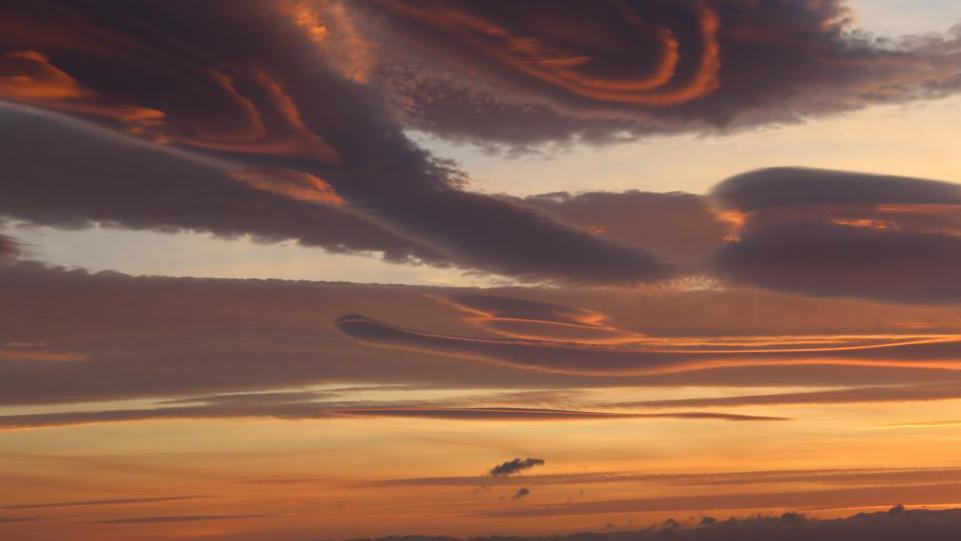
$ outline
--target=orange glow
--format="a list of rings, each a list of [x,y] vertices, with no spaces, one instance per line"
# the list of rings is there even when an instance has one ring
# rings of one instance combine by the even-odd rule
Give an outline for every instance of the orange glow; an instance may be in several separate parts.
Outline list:
[[[430,23],[472,43],[476,47],[521,73],[555,85],[583,97],[614,103],[655,106],[667,106],[685,103],[707,95],[717,88],[717,75],[720,69],[720,49],[717,37],[721,22],[715,11],[706,4],[698,4],[699,25],[703,46],[695,74],[687,81],[680,82],[676,88],[671,88],[680,59],[678,43],[670,29],[654,27],[625,10],[628,21],[638,29],[658,36],[660,54],[657,63],[647,74],[625,79],[606,78],[587,74],[576,69],[591,61],[590,56],[563,51],[537,38],[517,35],[495,23],[467,12],[445,5],[438,5],[425,9],[390,0],[385,3],[393,10]]]
[[[44,348],[26,347],[17,347],[13,344],[6,344],[14,347],[0,347],[0,360],[23,361],[60,362],[76,362],[88,360],[86,356],[78,353],[52,350]]]
[[[71,76],[51,63],[47,56],[37,51],[27,50],[7,52],[0,61],[0,97],[16,101],[43,105],[56,110],[107,117],[120,121],[134,127],[148,126],[160,123],[164,118],[164,112],[154,109],[132,106],[107,104],[93,91],[84,87]]]
[[[739,240],[741,232],[745,226],[748,220],[748,215],[739,211],[731,210],[715,212],[717,219],[728,226],[728,231],[725,235],[724,240],[730,242]]]
[[[300,171],[281,169],[267,169],[245,168],[236,170],[230,172],[232,177],[245,183],[255,189],[272,192],[289,198],[323,204],[340,206],[346,204],[328,183],[314,175]]]

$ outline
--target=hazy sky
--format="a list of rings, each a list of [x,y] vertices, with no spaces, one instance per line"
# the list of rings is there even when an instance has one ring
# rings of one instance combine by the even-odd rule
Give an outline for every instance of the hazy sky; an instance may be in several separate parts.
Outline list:
[[[714,534],[704,518],[798,511],[826,519],[893,506],[951,508],[961,503],[961,284],[961,126],[961,3],[929,0],[539,2],[271,0],[175,3],[141,0],[117,4],[47,1],[0,4],[0,471],[0,539],[296,541],[394,535],[543,535],[659,526]],[[956,515],[914,515],[916,528],[929,519],[950,538],[959,532]],[[866,539],[882,518],[837,522]],[[747,530],[768,527],[761,521],[736,523]]]

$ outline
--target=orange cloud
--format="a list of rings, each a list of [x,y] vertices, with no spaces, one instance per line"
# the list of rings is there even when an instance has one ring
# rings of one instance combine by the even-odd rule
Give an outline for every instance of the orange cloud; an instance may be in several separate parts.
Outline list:
[[[283,196],[298,200],[331,205],[345,205],[344,201],[327,182],[314,175],[305,172],[286,169],[256,168],[242,168],[230,172],[231,176],[256,189],[276,193]]]
[[[29,103],[40,104],[57,110],[105,117],[117,120],[134,127],[141,127],[155,125],[162,122],[165,116],[163,112],[156,109],[109,103],[94,91],[84,86],[66,72],[55,66],[45,54],[33,50],[7,51],[0,60],[0,98]]]
[[[474,47],[519,73],[559,87],[582,97],[605,102],[636,105],[665,106],[681,104],[701,97],[716,88],[720,62],[718,35],[720,20],[716,12],[707,4],[697,3],[700,36],[703,44],[694,74],[685,81],[678,82],[678,65],[680,61],[680,45],[672,30],[644,20],[626,8],[620,7],[620,14],[635,30],[636,40],[645,41],[653,35],[657,59],[641,74],[633,76],[608,77],[591,73],[590,68],[598,59],[589,53],[571,50],[546,38],[514,32],[494,21],[447,4],[430,4],[424,7],[392,0],[384,0],[383,5],[396,12],[429,24],[468,42]],[[603,37],[591,35],[565,36],[562,27],[557,41],[604,42]]]

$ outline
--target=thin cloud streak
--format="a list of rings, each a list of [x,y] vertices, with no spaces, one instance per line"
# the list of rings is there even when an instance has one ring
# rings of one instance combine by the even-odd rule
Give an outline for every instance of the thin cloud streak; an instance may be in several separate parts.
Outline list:
[[[418,418],[459,421],[513,421],[528,422],[551,421],[596,421],[626,419],[666,419],[744,421],[786,421],[791,419],[782,417],[743,415],[708,412],[628,413],[560,410],[507,407],[479,407],[469,408],[447,407],[378,407],[374,406],[348,407],[318,403],[291,403],[231,406],[214,404],[182,407],[162,407],[150,409],[135,409],[11,415],[0,415],[0,429],[10,430],[68,426],[114,422],[187,419],[216,419],[267,418],[287,420],[316,420],[349,417],[379,417]]]
[[[858,506],[889,506],[899,502],[909,505],[927,505],[951,503],[961,498],[961,483],[933,483],[920,485],[883,486],[797,491],[713,494],[595,501],[564,504],[548,504],[509,509],[499,509],[479,512],[475,516],[526,518],[584,514],[598,514],[661,511],[695,511],[744,509],[803,508],[815,504],[820,508],[840,508]]]
[[[175,501],[192,500],[207,497],[192,495],[190,496],[148,497],[140,498],[120,498],[85,500],[68,501],[22,504],[18,504],[2,506],[2,509],[11,510],[38,509],[57,508],[76,507],[99,506],[108,506],[134,504],[170,502]]]

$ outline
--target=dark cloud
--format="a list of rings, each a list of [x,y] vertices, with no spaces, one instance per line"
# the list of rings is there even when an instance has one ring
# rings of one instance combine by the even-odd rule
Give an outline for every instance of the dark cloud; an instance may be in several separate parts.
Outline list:
[[[884,204],[925,205],[961,205],[961,184],[913,178],[843,171],[789,167],[762,169],[730,177],[713,188],[711,194],[713,198],[729,208],[745,212],[760,211],[773,208],[807,205],[877,205]]]
[[[961,236],[894,232],[841,225],[794,222],[768,226],[744,235],[741,240],[725,247],[713,261],[716,274],[732,281],[801,294],[829,296],[849,296],[915,302],[955,302],[961,299],[961,285],[956,278],[961,272]]]
[[[39,509],[95,506],[107,506],[163,502],[191,500],[205,497],[203,496],[168,496],[166,497],[115,498],[109,499],[81,500],[37,503],[5,505],[1,508],[8,510]]]
[[[228,162],[202,158],[157,145],[153,145],[60,115],[0,104],[0,136],[11,142],[0,149],[0,157],[7,166],[0,177],[0,215],[30,223],[70,229],[86,228],[95,225],[174,232],[188,230],[232,237],[248,234],[261,242],[298,241],[301,245],[320,247],[333,252],[353,251],[382,253],[389,261],[421,260],[444,265],[447,259],[434,250],[402,237],[337,205],[299,200],[241,182],[231,175],[244,169]],[[0,251],[12,244],[0,242]],[[282,169],[273,173],[274,177],[284,174]]]
[[[518,457],[512,460],[500,464],[496,466],[489,471],[490,475],[495,477],[502,476],[508,476],[544,464],[545,460],[538,458],[528,458],[522,459]]]
[[[364,14],[369,37],[382,46],[381,79],[392,90],[400,111],[412,126],[450,138],[519,146],[577,139],[602,142],[659,133],[737,128],[859,108],[868,105],[942,96],[958,90],[959,61],[954,53],[961,35],[956,29],[946,34],[886,41],[855,30],[844,2],[743,2],[738,0],[665,2],[635,1],[598,5],[572,1],[494,2],[384,1],[351,6]]]
[[[27,172],[3,177],[3,200],[24,200],[16,216],[34,221],[104,221],[127,225],[247,232],[272,239],[317,236],[316,245],[389,251],[394,258],[414,257],[535,280],[630,283],[668,278],[674,270],[640,247],[600,237],[564,225],[544,213],[503,199],[465,191],[459,186],[458,173],[412,144],[372,86],[339,72],[335,53],[313,39],[327,11],[303,14],[304,4],[293,2],[249,2],[227,9],[217,1],[182,4],[155,1],[109,7],[85,1],[44,4],[19,3],[3,8],[7,31],[0,43],[7,73],[21,83],[0,86],[0,97],[92,118],[152,142],[185,152],[197,159],[224,161],[233,173],[231,185],[222,171],[187,169],[148,152],[119,158],[122,175],[88,172],[77,181],[70,169],[51,160],[36,166],[38,152],[52,145],[41,135],[33,134],[32,149],[14,161]],[[156,183],[141,184],[134,173],[154,167]],[[212,40],[205,28],[225,28],[226,39]],[[361,242],[354,242],[352,231],[339,238],[337,231],[356,225]],[[312,208],[343,200],[343,211]],[[259,228],[239,224],[240,217],[263,220]],[[164,182],[174,182],[177,190],[167,191]],[[177,169],[164,171],[158,162]]]
[[[961,289],[954,278],[961,270],[961,185],[945,182],[838,171],[790,168],[756,170],[724,181],[713,190],[713,198],[736,215],[740,226],[736,241],[724,245],[714,256],[710,272],[730,281],[807,295],[863,297],[908,302],[954,302],[961,299]]]
[[[531,492],[529,488],[525,487],[521,487],[513,494],[512,499],[514,500],[518,500],[530,495]]]

